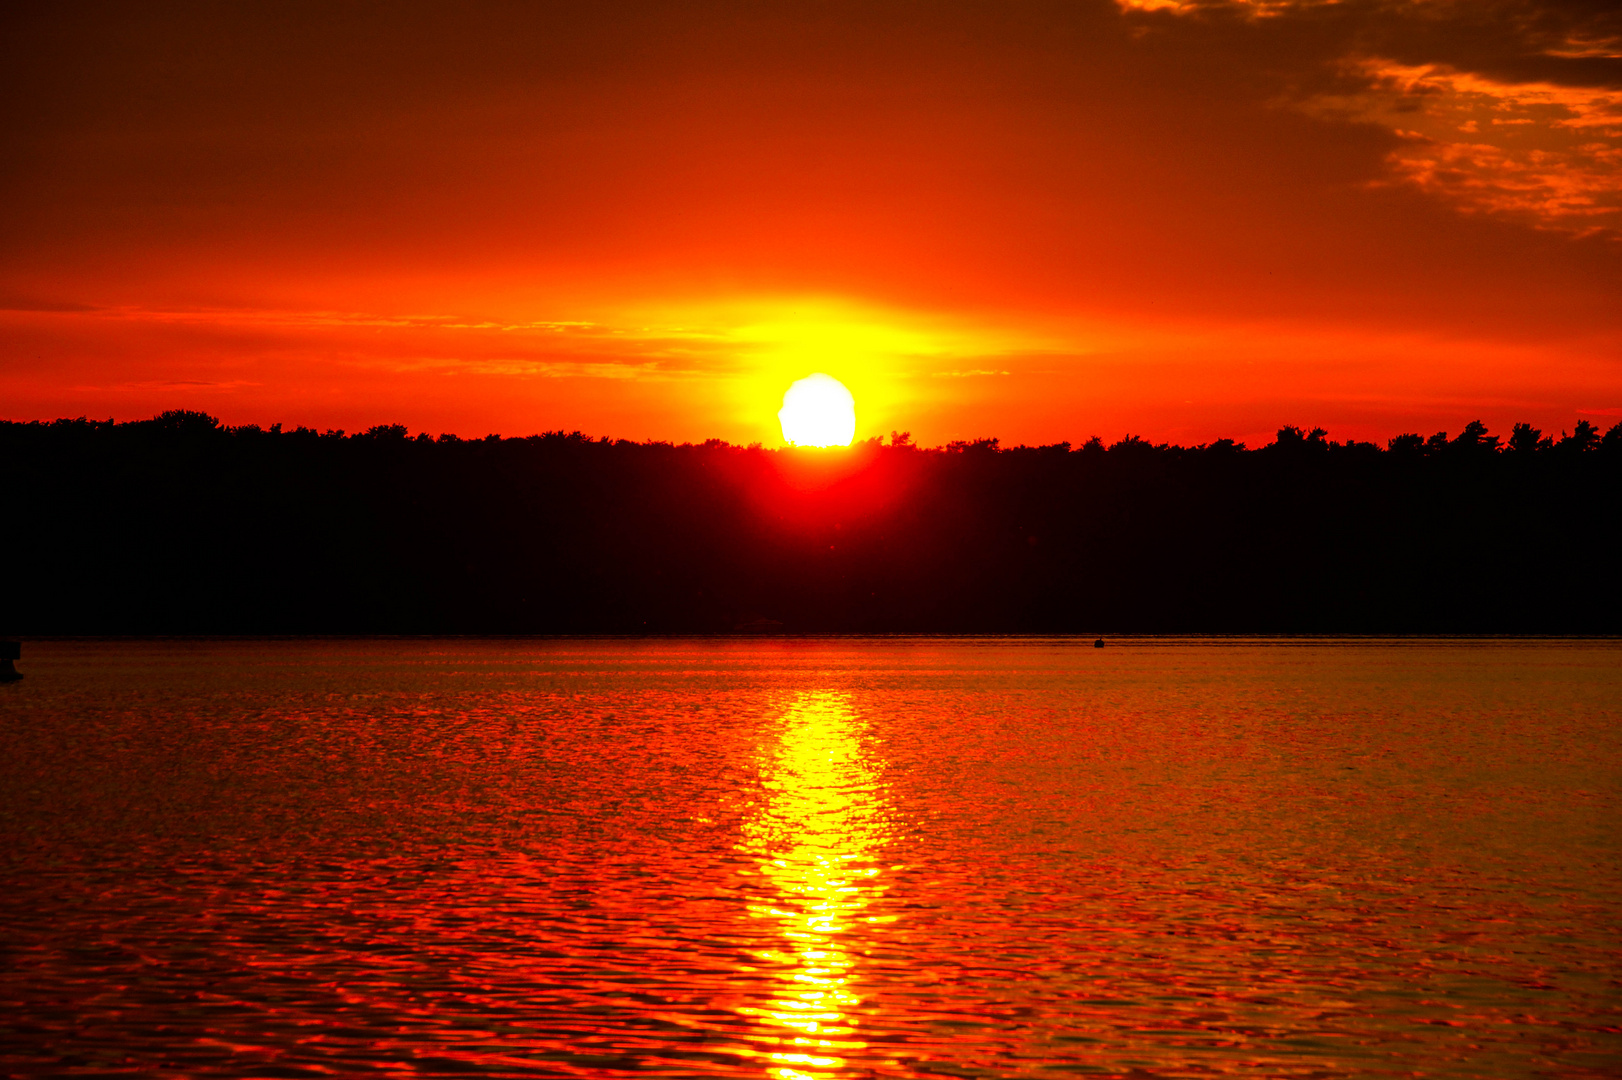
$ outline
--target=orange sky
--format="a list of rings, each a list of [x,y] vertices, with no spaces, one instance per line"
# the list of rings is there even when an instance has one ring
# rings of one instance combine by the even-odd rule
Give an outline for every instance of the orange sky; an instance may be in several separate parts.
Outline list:
[[[639,439],[778,441],[775,413],[788,382],[814,370],[842,378],[857,396],[859,438],[905,428],[926,443],[996,434],[1009,444],[1140,434],[1156,440],[1267,439],[1279,424],[1324,425],[1338,439],[1529,420],[1551,429],[1622,420],[1622,20],[1611,4],[1432,0],[962,4],[938,3],[459,5],[190,5],[6,12],[0,102],[0,416],[140,418],[174,406],[208,410],[228,422],[517,434],[560,428]]]

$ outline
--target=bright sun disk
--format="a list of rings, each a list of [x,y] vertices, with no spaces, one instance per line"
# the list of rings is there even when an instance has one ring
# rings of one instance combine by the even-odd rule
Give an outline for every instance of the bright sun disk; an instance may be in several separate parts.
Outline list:
[[[855,435],[854,399],[849,390],[839,381],[825,374],[815,373],[793,383],[784,395],[782,407],[778,413],[785,441],[795,446],[810,447],[849,446]]]

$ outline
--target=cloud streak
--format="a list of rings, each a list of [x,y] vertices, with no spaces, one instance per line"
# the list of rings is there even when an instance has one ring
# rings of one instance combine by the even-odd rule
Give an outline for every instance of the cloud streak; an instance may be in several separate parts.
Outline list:
[[[1539,83],[1509,84],[1436,65],[1405,65],[1370,58],[1354,65],[1370,86],[1360,95],[1318,98],[1308,105],[1388,127],[1402,142],[1387,156],[1394,179],[1445,199],[1462,210],[1508,215],[1541,227],[1618,236],[1622,223],[1622,91]]]
[[[1490,213],[1540,228],[1622,237],[1622,20],[1599,5],[1511,2],[1466,5],[1445,0],[1372,3],[1365,0],[1119,0],[1127,14],[1220,23],[1237,19],[1261,33],[1288,37],[1292,31],[1327,31],[1331,47],[1316,54],[1317,70],[1303,72],[1280,94],[1283,104],[1326,119],[1377,125],[1397,143],[1387,154],[1384,182],[1409,185],[1467,213]]]

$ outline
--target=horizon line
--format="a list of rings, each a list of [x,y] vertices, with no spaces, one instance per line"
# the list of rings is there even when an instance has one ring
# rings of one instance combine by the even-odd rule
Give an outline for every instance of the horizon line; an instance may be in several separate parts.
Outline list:
[[[1187,450],[1250,452],[1290,445],[1317,448],[1429,451],[1451,448],[1498,452],[1542,450],[1573,445],[1581,451],[1622,444],[1622,419],[1604,431],[1587,419],[1578,420],[1572,432],[1561,431],[1559,440],[1526,422],[1514,424],[1508,440],[1492,434],[1481,420],[1470,421],[1454,438],[1442,430],[1428,437],[1418,432],[1404,432],[1389,438],[1383,448],[1376,442],[1348,438],[1341,443],[1329,439],[1327,428],[1284,425],[1278,428],[1273,442],[1251,447],[1246,442],[1225,437],[1190,445],[1154,442],[1129,433],[1108,445],[1096,433],[1078,444],[1067,440],[1052,443],[1004,445],[997,435],[953,440],[932,447],[914,443],[910,431],[891,430],[888,443],[882,433],[841,446],[802,446],[792,443],[770,446],[758,441],[740,445],[714,436],[699,442],[658,439],[634,440],[559,428],[525,435],[491,434],[467,437],[444,431],[435,436],[425,430],[412,434],[406,424],[378,424],[351,433],[342,428],[321,430],[300,424],[289,430],[281,423],[228,425],[208,412],[176,408],[139,420],[93,419],[86,416],[23,420],[2,419],[0,424],[19,426],[85,425],[100,428],[159,426],[174,430],[213,431],[230,435],[281,435],[335,439],[442,444],[558,440],[594,445],[836,453],[860,449],[890,448],[934,453],[1043,451],[1053,453],[1107,452],[1118,449]]]

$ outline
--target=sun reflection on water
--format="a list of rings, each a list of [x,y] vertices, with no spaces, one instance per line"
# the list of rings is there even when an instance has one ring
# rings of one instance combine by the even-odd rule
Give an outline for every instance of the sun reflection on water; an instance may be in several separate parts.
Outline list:
[[[777,744],[764,756],[762,777],[767,800],[745,826],[746,847],[757,856],[774,896],[749,908],[750,917],[776,921],[779,943],[754,955],[778,975],[779,985],[768,1000],[739,1010],[763,1025],[771,1074],[786,1080],[832,1075],[845,1066],[848,1055],[866,1047],[857,1030],[861,999],[853,934],[894,918],[869,912],[870,904],[884,890],[883,868],[874,863],[888,825],[878,769],[864,748],[864,730],[847,695],[835,691],[800,694],[785,712]]]

